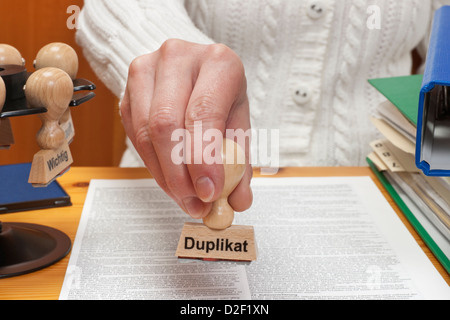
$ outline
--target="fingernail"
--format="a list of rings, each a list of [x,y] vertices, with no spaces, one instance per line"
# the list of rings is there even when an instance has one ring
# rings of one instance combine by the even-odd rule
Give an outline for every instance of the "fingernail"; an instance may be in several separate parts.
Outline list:
[[[196,189],[198,197],[204,202],[208,203],[211,202],[214,196],[215,192],[215,187],[213,182],[210,178],[206,177],[202,177],[197,180],[196,185]]]
[[[204,204],[201,200],[195,197],[191,197],[183,200],[183,204],[187,212],[191,217],[195,219],[199,219],[203,217]]]

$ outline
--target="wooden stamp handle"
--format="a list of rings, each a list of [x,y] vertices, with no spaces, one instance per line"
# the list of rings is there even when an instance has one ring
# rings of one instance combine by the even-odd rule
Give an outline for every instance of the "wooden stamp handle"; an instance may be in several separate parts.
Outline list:
[[[34,62],[34,67],[38,70],[44,68],[51,67],[58,68],[66,72],[70,77],[73,81],[76,77],[78,72],[79,64],[78,57],[76,51],[70,46],[64,43],[56,42],[47,45],[40,49],[38,53]]]
[[[66,72],[72,80],[76,79],[78,71],[79,65],[78,57],[76,51],[70,46],[64,43],[58,42],[48,44],[40,49],[34,61],[34,67],[38,70],[43,68],[52,67],[60,69]],[[75,131],[71,115],[71,111],[68,107],[60,119],[60,124],[65,132],[68,143],[71,143],[75,135]]]
[[[0,44],[0,65],[18,65],[23,66],[25,65],[25,61],[22,56],[20,52],[15,48],[7,44]]]
[[[234,209],[229,205],[228,200],[229,195],[235,190],[244,175],[246,168],[246,159],[244,150],[239,145],[233,141],[228,139],[224,139],[222,157],[224,165],[225,183],[221,196],[213,205],[212,209],[208,216],[203,219],[204,224],[211,229],[222,230],[229,228],[232,224],[234,219]]]
[[[68,74],[62,70],[57,68],[43,68],[33,73],[29,78],[26,84],[25,93],[28,103],[33,107],[46,107],[48,112],[40,115],[43,125],[37,136],[37,141],[40,148],[46,150],[54,150],[60,147],[65,141],[65,134],[58,122],[68,108],[73,94],[73,84],[72,80]]]

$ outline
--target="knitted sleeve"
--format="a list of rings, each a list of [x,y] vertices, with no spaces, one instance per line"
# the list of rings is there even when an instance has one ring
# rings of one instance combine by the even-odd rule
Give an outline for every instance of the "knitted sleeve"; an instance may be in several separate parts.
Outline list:
[[[83,49],[83,53],[92,68],[99,78],[117,97],[122,98],[126,84],[129,66],[133,59],[141,55],[157,50],[166,39],[176,38],[199,43],[213,43],[208,37],[196,28],[186,12],[183,0],[133,0],[129,1],[117,0],[86,0],[80,15],[76,39],[79,46]]]

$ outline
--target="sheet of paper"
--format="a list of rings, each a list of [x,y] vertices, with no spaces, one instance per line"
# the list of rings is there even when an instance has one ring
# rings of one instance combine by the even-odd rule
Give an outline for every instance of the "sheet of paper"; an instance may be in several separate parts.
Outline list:
[[[159,189],[152,180],[129,180],[92,181],[89,191],[61,294],[61,299],[213,299],[408,299],[450,299],[450,289],[409,233],[370,178],[366,177],[349,178],[270,178],[253,180],[254,204],[246,213],[237,214],[235,224],[254,225],[258,250],[258,260],[250,264],[190,262],[179,261],[173,257],[183,224],[190,220]]]
[[[247,267],[247,271],[250,290],[254,299],[450,299],[449,287],[420,248],[379,190],[369,177],[353,177],[349,178],[305,178],[256,180],[254,190],[255,203],[249,213],[239,215],[236,223],[254,225],[259,251],[258,261]]]
[[[131,299],[135,300],[186,299],[249,299],[250,295],[244,265],[224,263],[219,264],[180,260],[175,257],[175,253],[182,227],[188,219],[186,214],[181,212],[169,197],[164,194],[153,180],[93,180],[90,185],[62,289],[60,299],[65,300],[79,299],[83,300],[108,299],[118,300]]]

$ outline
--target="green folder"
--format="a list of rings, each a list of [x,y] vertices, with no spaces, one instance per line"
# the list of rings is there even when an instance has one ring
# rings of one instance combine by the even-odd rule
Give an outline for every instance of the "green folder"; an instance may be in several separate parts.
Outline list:
[[[421,75],[414,75],[410,76],[406,76],[389,78],[372,79],[368,82],[374,87],[399,109],[402,114],[412,123],[417,127],[417,121],[419,101],[420,92],[422,84],[423,76]]]

